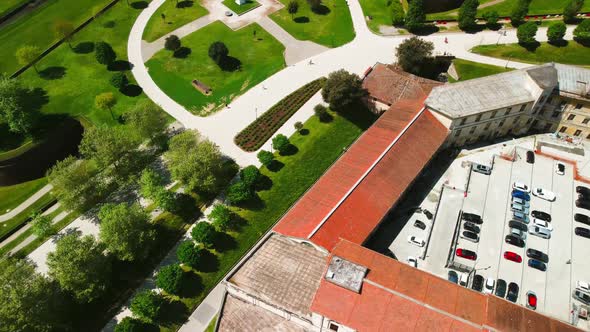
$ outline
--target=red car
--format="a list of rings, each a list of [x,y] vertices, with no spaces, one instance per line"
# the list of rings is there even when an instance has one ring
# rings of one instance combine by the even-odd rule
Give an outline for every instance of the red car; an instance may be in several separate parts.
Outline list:
[[[531,291],[530,291],[526,293],[527,298],[526,307],[533,310],[536,310],[537,304],[537,297],[535,293]]]
[[[456,251],[456,255],[463,258],[471,260],[476,260],[477,256],[477,255],[475,252],[465,249],[458,248]]]
[[[506,251],[505,253],[504,251],[504,258],[506,259],[517,263],[521,263],[522,261],[522,257],[519,255],[515,253],[510,251]]]

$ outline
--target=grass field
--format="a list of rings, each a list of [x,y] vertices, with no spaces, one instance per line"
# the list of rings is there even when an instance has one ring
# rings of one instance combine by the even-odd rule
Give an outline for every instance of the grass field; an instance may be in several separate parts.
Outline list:
[[[391,0],[359,0],[365,17],[370,16],[372,20],[368,20],[367,23],[368,27],[375,33],[379,33],[379,28],[381,25],[392,26],[392,17],[393,19]],[[388,2],[390,4],[388,7]]]
[[[20,67],[17,62],[15,55],[16,50],[24,45],[35,45],[41,49],[45,49],[58,39],[54,36],[53,27],[54,23],[59,20],[70,21],[76,26],[91,16],[94,8],[103,8],[110,0],[48,0],[31,12],[17,19],[12,23],[6,26],[0,28],[0,64],[0,73],[6,72],[11,74]]]
[[[3,0],[1,1],[0,2],[0,18],[7,14],[14,9],[15,9],[21,5],[28,1],[29,0]]]
[[[190,54],[185,58],[175,58],[170,51],[162,50],[155,54],[146,64],[149,68],[150,74],[158,86],[173,99],[195,114],[204,115],[210,114],[233,99],[281,69],[285,66],[283,55],[284,46],[257,24],[252,24],[234,32],[224,24],[218,21],[211,24],[197,31],[182,39],[182,46],[190,48]],[[208,55],[208,48],[214,41],[223,41],[229,50],[229,56],[237,58],[241,63],[241,69],[233,71],[223,71]],[[212,94],[206,96],[194,88],[191,83],[194,78],[212,88]]]
[[[148,22],[143,35],[143,39],[149,42],[152,42],[170,32],[207,14],[209,11],[200,5],[198,0],[194,1],[181,1],[177,3],[171,0],[168,0],[157,9]],[[161,18],[163,13],[165,18]]]
[[[241,5],[236,4],[234,0],[224,0],[222,3],[231,10],[238,15],[240,15],[255,8],[260,6],[261,4],[254,0],[247,0],[245,4]]]
[[[532,0],[529,5],[528,15],[562,14],[564,8],[569,1],[567,0]],[[517,0],[506,0],[500,3],[478,10],[478,15],[480,15],[487,11],[497,11],[500,16],[509,16]],[[590,11],[590,1],[585,1],[582,11]]]
[[[454,59],[453,63],[459,76],[459,81],[463,81],[486,76],[492,75],[504,72],[510,71],[513,69],[486,64],[479,63],[461,59]],[[455,81],[450,77],[449,77],[450,81]]]
[[[0,236],[3,236],[9,232],[22,224],[34,213],[45,207],[54,200],[53,196],[49,193],[47,193],[34,203],[30,206],[11,219],[4,222],[0,223]]]
[[[46,178],[42,178],[34,180],[11,186],[0,187],[0,215],[1,215],[13,209],[19,205],[29,197],[40,189],[47,184]]]
[[[539,47],[534,51],[530,51],[518,44],[492,45],[483,45],[474,47],[471,51],[480,54],[513,61],[517,61],[531,63],[536,63],[555,62],[567,64],[590,66],[590,47],[585,47],[573,41],[569,41],[566,46],[560,47],[545,43],[541,43]]]
[[[319,14],[312,12],[310,7],[306,1],[299,1],[299,11],[292,17],[287,10],[287,6],[290,0],[280,0],[286,7],[271,15],[270,16],[273,20],[297,39],[302,40],[309,40],[328,47],[337,47],[345,44],[353,40],[355,36],[352,20],[348,7],[345,0],[324,1]]]

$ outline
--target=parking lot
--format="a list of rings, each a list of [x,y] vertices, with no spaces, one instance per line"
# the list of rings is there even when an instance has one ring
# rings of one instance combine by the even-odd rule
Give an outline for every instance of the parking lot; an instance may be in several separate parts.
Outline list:
[[[456,248],[468,249],[478,254],[475,261],[455,256],[454,262],[465,266],[466,271],[475,269],[471,276],[480,275],[484,278],[502,279],[508,284],[514,281],[519,287],[517,303],[525,305],[527,291],[533,291],[537,296],[537,311],[571,323],[573,304],[581,305],[571,297],[577,281],[590,281],[590,240],[574,234],[574,227],[589,227],[574,221],[574,213],[590,215],[590,211],[578,208],[575,204],[576,197],[575,188],[579,185],[590,187],[590,185],[576,181],[573,164],[565,163],[565,175],[558,175],[555,171],[556,159],[536,153],[534,163],[526,162],[526,151],[532,148],[532,144],[521,145],[515,149],[516,157],[513,162],[485,152],[464,157],[462,163],[456,162],[451,165],[455,173],[465,170],[465,159],[494,166],[490,175],[466,171],[465,180],[467,191],[457,180],[458,186],[446,186],[441,195],[434,221],[428,221],[426,230],[422,230],[413,226],[413,219],[426,220],[419,212],[414,215],[389,247],[399,260],[405,260],[407,256],[420,257],[425,253],[425,258],[418,261],[418,267],[444,278],[448,276],[447,260],[450,252]],[[549,240],[527,233],[523,249],[505,242],[505,236],[510,233],[509,223],[513,218],[511,208],[513,182],[521,182],[533,189],[538,187],[554,192],[557,198],[552,202],[530,195],[530,211],[536,210],[549,213],[552,218],[551,225],[553,229]],[[478,214],[483,218],[477,244],[459,237],[454,246],[453,239],[460,211]],[[545,272],[529,267],[526,252],[529,247],[547,254],[549,258]],[[407,238],[412,235],[431,241],[423,248],[408,243]],[[504,251],[511,251],[523,257],[521,264],[503,258]],[[577,325],[581,328],[589,330],[588,321],[580,320]]]

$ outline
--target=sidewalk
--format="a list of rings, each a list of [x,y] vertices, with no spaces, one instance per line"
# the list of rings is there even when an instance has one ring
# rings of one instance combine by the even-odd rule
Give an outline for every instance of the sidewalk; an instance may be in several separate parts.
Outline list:
[[[0,215],[0,222],[3,222],[9,220],[17,215],[26,209],[34,203],[40,198],[44,195],[51,191],[53,187],[51,184],[47,184],[42,188],[14,209],[5,214]]]

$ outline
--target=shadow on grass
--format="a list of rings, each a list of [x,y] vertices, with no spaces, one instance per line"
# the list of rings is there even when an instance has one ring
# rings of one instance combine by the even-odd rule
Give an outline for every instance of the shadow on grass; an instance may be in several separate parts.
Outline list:
[[[578,38],[574,37],[574,40],[581,45],[585,47],[590,47],[590,38],[585,38],[587,39],[582,38]]]
[[[309,135],[310,132],[309,129],[304,128],[300,130],[299,131],[298,133],[303,136],[305,136]]]
[[[219,271],[219,261],[216,255],[214,254],[210,251],[206,249],[201,249],[200,252],[201,257],[198,265],[196,268],[198,271],[207,273]]]
[[[90,53],[94,51],[94,43],[92,42],[81,42],[74,46],[73,51],[78,54],[86,54]]]
[[[183,8],[188,8],[193,7],[194,3],[195,2],[188,0],[184,0],[186,1],[181,1],[176,4],[176,8],[182,9]]]
[[[189,309],[183,302],[171,300],[172,301],[165,302],[162,306],[160,312],[158,323],[163,326],[168,327],[175,325],[182,324],[190,314]],[[186,282],[188,283],[188,279]]]
[[[143,91],[141,87],[137,85],[133,84],[129,84],[121,88],[120,92],[125,95],[131,97],[136,97],[140,95]]]
[[[338,114],[345,118],[356,126],[364,131],[368,129],[374,122],[378,118],[375,114],[370,111],[364,103],[360,101],[352,105],[351,105],[344,109],[339,111]]]
[[[316,8],[312,8],[312,12],[319,15],[326,15],[330,13],[331,11],[327,6],[320,4],[321,5],[314,7]]]
[[[496,31],[497,31],[501,29],[503,25],[499,23],[492,24],[490,23],[491,24],[486,24],[486,27],[491,30]]]
[[[241,61],[235,57],[229,56],[224,57],[219,63],[219,67],[224,71],[233,72],[241,69]]]
[[[463,30],[465,33],[472,34],[478,33],[484,30],[485,30],[486,26],[485,24],[477,24],[473,26],[465,29],[466,30]]]
[[[108,20],[110,21],[107,21],[102,24],[104,28],[114,28],[116,26],[116,22],[112,20]]]
[[[124,60],[116,60],[106,68],[110,71],[127,71],[132,69],[133,68],[133,64],[128,61]]]
[[[40,77],[46,80],[53,80],[60,79],[64,77],[66,73],[66,68],[61,66],[51,66],[53,67],[48,67],[40,71],[39,74]]]
[[[216,251],[221,252],[223,252],[234,249],[237,247],[237,241],[230,235],[226,233],[222,232],[218,232],[216,236],[215,242],[213,247],[214,247]]]
[[[536,42],[526,43],[519,43],[520,46],[524,48],[528,51],[531,52],[535,52],[537,48],[541,45],[540,42],[534,41]]]
[[[273,182],[269,177],[263,174],[261,174],[255,186],[255,190],[258,191],[263,191],[271,189]]]
[[[425,25],[421,27],[411,31],[413,33],[420,36],[424,36],[429,35],[434,33],[439,32],[440,29],[437,26],[433,25]]]
[[[49,98],[46,91],[43,89],[38,87],[33,89],[23,91],[20,96],[23,108],[29,111],[39,111],[43,106],[49,102]]]
[[[180,47],[180,48],[175,51],[174,50],[173,57],[177,58],[181,58],[183,59],[188,57],[192,52],[192,51],[190,48],[186,47]]]
[[[148,7],[148,2],[146,1],[136,1],[132,3],[131,2],[131,7],[135,9],[144,9]]]
[[[285,165],[281,162],[277,160],[273,160],[271,164],[267,166],[267,169],[272,172],[277,172],[281,170]]]
[[[567,40],[563,40],[562,38],[562,40],[550,42],[548,42],[550,45],[558,47],[564,47],[568,46],[569,42]]]
[[[306,16],[302,16],[294,18],[294,22],[299,23],[309,23],[310,21],[310,19]]]
[[[326,112],[326,113],[321,114],[319,117],[320,122],[325,123],[329,123],[333,121],[333,116],[330,114]]]
[[[204,289],[204,285],[201,277],[197,274],[191,272],[187,272],[184,276],[183,284],[181,292],[178,295],[184,298],[189,298],[194,297],[200,294]]]
[[[253,211],[257,211],[261,210],[266,207],[266,203],[257,196],[259,195],[254,195],[256,196],[246,202],[242,202],[242,203],[236,205],[242,208]]]
[[[285,151],[281,151],[280,154],[282,156],[288,156],[295,155],[299,150],[295,145],[291,144],[290,144],[283,150]]]
[[[200,211],[198,207],[197,208],[197,203],[194,197],[185,193],[178,193],[177,196],[179,210],[174,212],[179,216],[186,222],[188,222],[193,219],[200,215]]]

